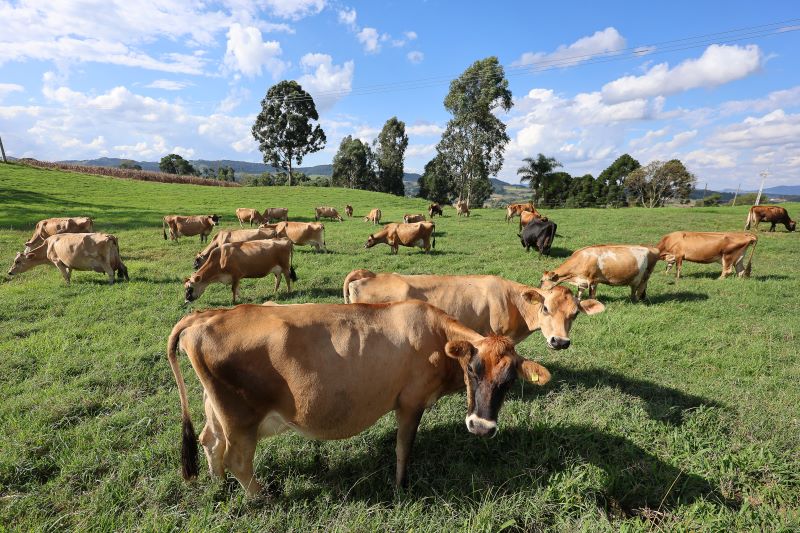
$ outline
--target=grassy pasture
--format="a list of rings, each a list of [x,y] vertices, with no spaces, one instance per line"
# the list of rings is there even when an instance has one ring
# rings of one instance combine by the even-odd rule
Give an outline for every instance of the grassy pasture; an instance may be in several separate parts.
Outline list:
[[[521,354],[546,364],[555,379],[543,389],[517,384],[500,413],[500,435],[488,441],[475,438],[464,429],[465,395],[445,397],[423,417],[413,456],[410,490],[397,494],[393,489],[395,423],[391,414],[363,434],[344,441],[315,443],[289,433],[261,443],[255,460],[259,479],[271,478],[283,494],[271,501],[248,501],[232,477],[225,484],[211,482],[203,459],[199,481],[185,485],[179,474],[180,417],[177,390],[165,358],[166,337],[174,324],[185,312],[181,280],[191,272],[192,258],[200,248],[197,237],[164,242],[159,225],[165,213],[221,213],[225,227],[234,227],[236,207],[287,206],[292,220],[312,220],[314,205],[353,206],[358,216],[380,206],[387,222],[425,209],[425,202],[365,192],[319,188],[220,188],[127,181],[9,165],[0,167],[0,256],[6,269],[39,218],[90,214],[97,230],[116,233],[132,280],[110,288],[101,274],[76,272],[67,288],[55,267],[39,267],[0,285],[0,528],[31,530],[379,530],[677,530],[797,530],[800,526],[800,312],[797,234],[760,232],[751,279],[716,280],[721,266],[686,263],[678,285],[659,266],[650,283],[647,304],[630,305],[627,288],[599,287],[598,298],[608,306],[605,314],[577,319],[569,351],[550,352],[538,332],[517,347]],[[294,260],[299,278],[293,294],[272,293],[272,280],[244,280],[240,293],[243,302],[338,302],[344,276],[353,268],[412,273],[489,273],[532,284],[579,246],[609,242],[654,244],[671,230],[742,230],[747,208],[559,210],[548,213],[560,226],[551,259],[525,253],[501,209],[473,211],[471,219],[459,219],[451,208],[437,221],[437,249],[429,256],[402,248],[396,257],[384,246],[362,249],[371,227],[357,218],[340,223],[325,222],[329,255],[298,247]],[[201,389],[185,357],[181,357],[196,428],[202,428]],[[229,288],[212,285],[193,308],[230,305]],[[789,212],[800,217],[800,205],[793,204]]]

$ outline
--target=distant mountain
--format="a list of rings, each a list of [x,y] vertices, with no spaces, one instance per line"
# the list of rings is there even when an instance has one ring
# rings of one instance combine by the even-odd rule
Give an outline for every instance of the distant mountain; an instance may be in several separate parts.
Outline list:
[[[793,196],[800,195],[800,185],[785,185],[783,186],[778,186],[766,188],[765,187],[764,192],[772,196],[780,196],[791,195]]]

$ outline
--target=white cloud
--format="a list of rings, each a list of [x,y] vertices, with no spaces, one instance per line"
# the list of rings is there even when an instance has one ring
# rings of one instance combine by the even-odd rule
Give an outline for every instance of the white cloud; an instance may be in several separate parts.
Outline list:
[[[406,127],[406,131],[408,135],[429,136],[435,136],[440,135],[444,132],[444,128],[436,124],[430,123],[417,123]]]
[[[326,5],[326,0],[264,0],[264,3],[275,16],[288,19],[298,20],[307,16],[318,14]]]
[[[305,73],[297,81],[313,96],[318,109],[325,110],[330,108],[351,90],[354,71],[354,62],[350,60],[340,65],[333,64],[331,55],[317,53],[308,53],[302,57],[300,63]]]
[[[701,87],[713,87],[746,77],[758,71],[762,64],[762,53],[757,45],[738,46],[722,45],[710,45],[700,57],[696,59],[687,59],[671,69],[666,62],[653,66],[643,76],[626,76],[608,83],[602,87],[603,99],[611,103],[640,98],[644,98],[660,95],[666,95]]]
[[[800,86],[796,86],[788,89],[774,91],[762,98],[747,100],[727,101],[720,106],[720,110],[723,115],[750,112],[762,112],[774,110],[779,108],[800,105]]]
[[[380,50],[380,46],[379,42],[380,36],[376,28],[366,27],[357,32],[357,39],[362,45],[365,52],[370,53],[378,53]]]
[[[23,92],[24,88],[22,85],[10,83],[0,83],[0,102],[2,102],[5,97],[10,94],[14,92]]]
[[[589,36],[583,37],[568,45],[561,45],[553,53],[535,52],[526,52],[517,60],[513,62],[511,66],[536,66],[547,67],[551,66],[566,67],[574,66],[599,55],[609,55],[625,48],[626,41],[614,27],[608,27]]]
[[[412,40],[416,40],[418,36],[416,32],[412,31],[405,31],[404,34],[405,38],[410,41]]]
[[[695,167],[717,169],[721,169],[733,168],[737,166],[737,159],[735,153],[722,150],[710,150],[704,149],[702,150],[695,150],[688,153],[683,156],[683,161],[690,166]]]
[[[343,24],[347,25],[349,27],[354,30],[356,29],[356,24],[357,14],[355,9],[342,9],[338,11],[338,21]]]
[[[237,23],[233,23],[227,35],[228,37],[227,48],[224,61],[228,67],[237,70],[250,77],[262,74],[262,68],[266,68],[275,79],[287,68],[287,64],[278,57],[282,52],[280,43],[276,41],[263,41],[260,30],[255,26],[245,27]]]
[[[800,138],[800,114],[786,114],[781,108],[760,117],[748,117],[738,124],[722,127],[713,135],[709,141],[712,145],[719,145],[743,149],[748,148],[762,147],[797,143]]]
[[[410,62],[414,64],[418,64],[422,62],[424,59],[424,54],[420,51],[412,51],[407,54],[407,58]]]
[[[436,152],[436,143],[432,143],[428,144],[409,144],[405,153],[407,157],[418,157],[431,158]]]
[[[164,90],[175,91],[181,90],[194,84],[184,81],[179,81],[163,79],[159,79],[154,81],[149,84],[144,86],[146,88],[160,89]]]

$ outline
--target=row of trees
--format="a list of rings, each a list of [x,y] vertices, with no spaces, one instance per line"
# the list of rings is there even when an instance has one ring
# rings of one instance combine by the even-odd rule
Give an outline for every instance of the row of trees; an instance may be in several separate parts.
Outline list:
[[[166,156],[162,157],[159,163],[159,170],[165,173],[181,175],[195,176],[229,182],[235,182],[235,170],[230,166],[220,166],[216,168],[204,167],[200,169],[195,167],[188,161],[178,154],[169,154]],[[141,166],[127,162],[120,163],[120,168],[136,168],[141,171]]]

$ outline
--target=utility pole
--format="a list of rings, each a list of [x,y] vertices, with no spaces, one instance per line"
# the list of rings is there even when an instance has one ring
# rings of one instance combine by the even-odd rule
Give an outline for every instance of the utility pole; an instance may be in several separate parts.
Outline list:
[[[3,162],[7,164],[8,163],[5,152],[3,146],[2,142],[2,138],[0,136],[0,152],[2,155]]]
[[[734,208],[736,204],[736,200],[738,196],[740,188],[740,183],[739,185],[738,183],[737,188],[732,204],[732,205]]]
[[[707,193],[707,181],[705,184],[703,198],[703,205],[705,205],[705,201]]]
[[[754,205],[760,205],[760,201],[762,194],[764,183],[769,174],[769,170],[765,170],[760,173],[760,175],[762,178],[758,194]]]

